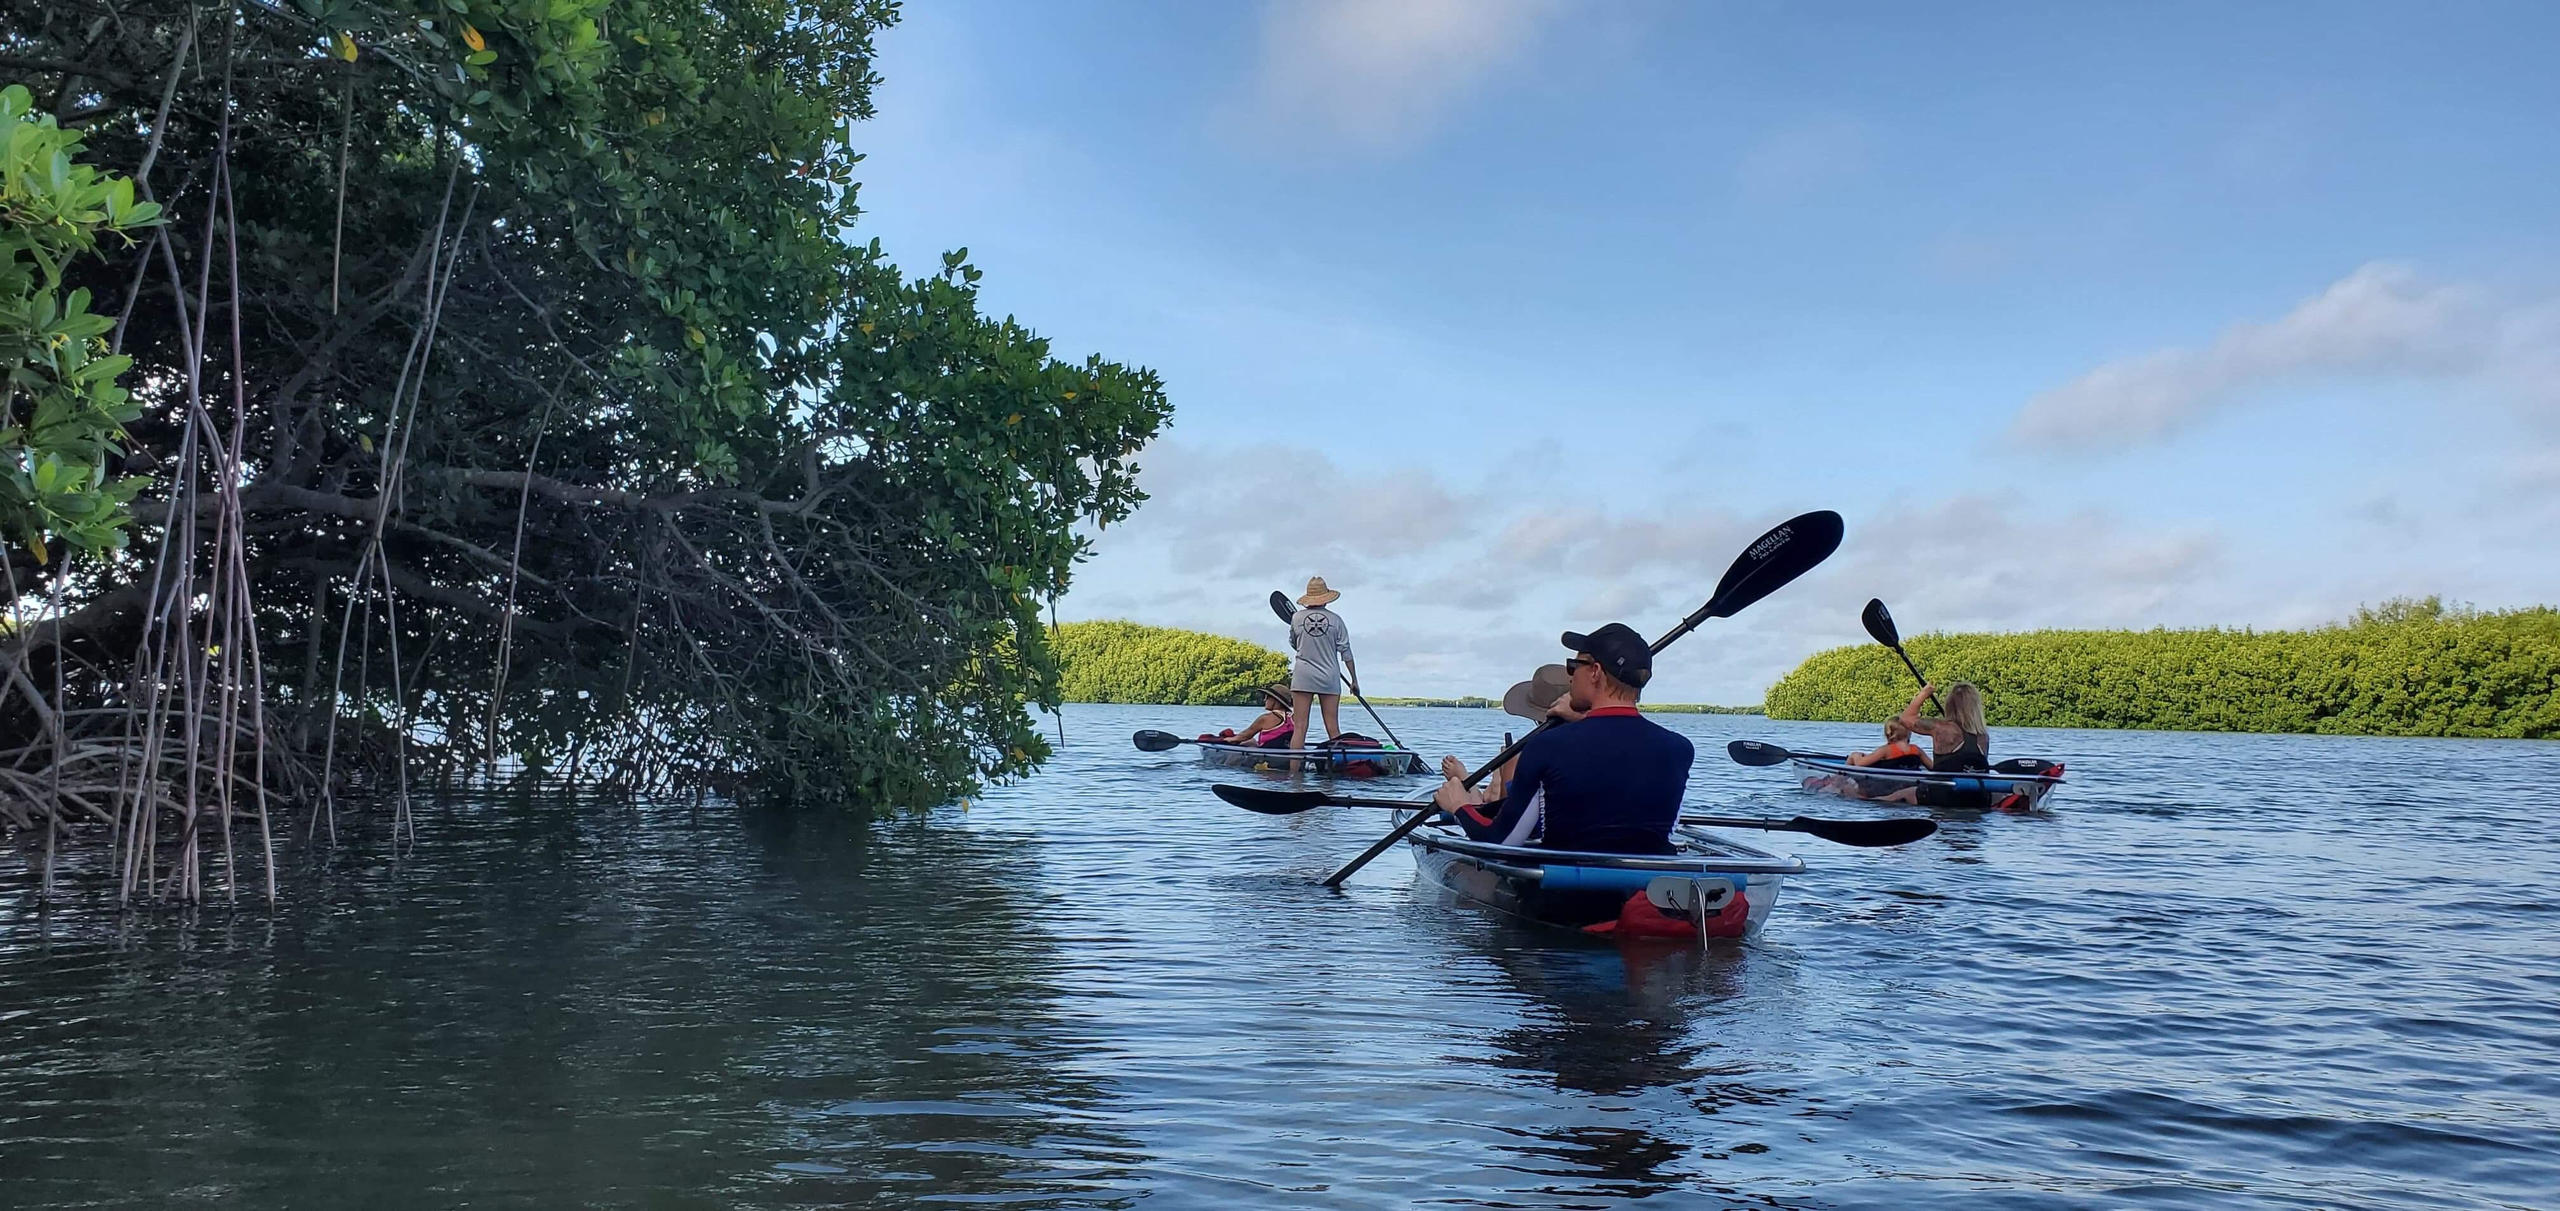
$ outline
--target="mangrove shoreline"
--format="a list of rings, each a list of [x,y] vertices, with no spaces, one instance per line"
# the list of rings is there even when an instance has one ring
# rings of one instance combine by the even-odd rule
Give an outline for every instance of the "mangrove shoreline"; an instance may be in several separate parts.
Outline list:
[[[1940,685],[1969,680],[1983,687],[1991,726],[2538,739],[2560,738],[2560,610],[2545,607],[2489,612],[2461,609],[2427,597],[2361,610],[2345,624],[2300,631],[2225,629],[1926,634],[1905,642],[1914,662]],[[1136,704],[1249,706],[1258,685],[1286,680],[1288,661],[1282,653],[1232,638],[1116,620],[1068,623],[1052,632],[1066,701]],[[1900,712],[1917,687],[1892,651],[1871,643],[1818,652],[1771,687],[1762,706],[1646,703],[1647,712],[1758,715],[1775,719],[1875,722]],[[1377,706],[1500,709],[1497,698],[1372,697]]]

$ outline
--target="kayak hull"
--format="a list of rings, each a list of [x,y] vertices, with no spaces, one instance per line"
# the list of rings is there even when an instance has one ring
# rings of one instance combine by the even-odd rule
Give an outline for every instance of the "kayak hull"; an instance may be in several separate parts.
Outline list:
[[[2063,780],[2059,775],[2004,774],[1993,772],[1958,773],[1852,766],[1842,761],[1797,756],[1790,763],[1802,776],[1805,790],[1864,800],[1881,799],[1907,787],[1915,792],[1920,806],[1977,810],[2007,809],[2021,811],[2038,809]]]
[[[1610,937],[1630,936],[1613,930],[1631,910],[1630,900],[1641,896],[1654,906],[1652,914],[1695,929],[1672,929],[1650,936],[1697,945],[1715,936],[1748,937],[1758,933],[1775,907],[1786,878],[1805,869],[1800,858],[1775,854],[1700,830],[1683,828],[1678,836],[1679,853],[1655,856],[1579,854],[1474,841],[1446,823],[1417,829],[1407,837],[1418,870],[1428,882],[1473,905],[1507,917],[1591,936],[1595,927]]]
[[[1197,746],[1204,764],[1217,767],[1245,769],[1286,774],[1294,760],[1306,771],[1357,777],[1406,776],[1428,772],[1424,760],[1410,751],[1393,748],[1367,749],[1271,749],[1200,741]]]

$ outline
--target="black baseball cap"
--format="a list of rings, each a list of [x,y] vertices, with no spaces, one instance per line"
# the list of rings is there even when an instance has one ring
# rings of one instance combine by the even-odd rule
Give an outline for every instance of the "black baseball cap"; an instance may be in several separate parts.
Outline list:
[[[1636,630],[1622,623],[1610,623],[1588,634],[1569,632],[1563,633],[1562,642],[1565,647],[1576,652],[1588,652],[1598,661],[1601,671],[1629,686],[1642,687],[1650,678],[1652,654],[1648,643]]]

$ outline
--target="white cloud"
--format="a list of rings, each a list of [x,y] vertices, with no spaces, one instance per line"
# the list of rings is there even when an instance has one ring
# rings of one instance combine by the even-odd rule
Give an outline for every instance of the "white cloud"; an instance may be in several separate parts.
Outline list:
[[[1499,69],[1520,58],[1560,7],[1554,0],[1273,0],[1265,5],[1258,93],[1263,117],[1278,126],[1377,151],[1404,145],[1432,131],[1452,105],[1479,87]]]
[[[2222,593],[2232,568],[2221,536],[2207,529],[2136,526],[2102,510],[2086,509],[2051,514],[2026,498],[1967,495],[1894,509],[1851,525],[1834,578],[1849,594],[1830,605],[1853,615],[1868,596],[1885,598],[1907,630],[1971,631],[2195,625],[2235,619],[2238,605]]]
[[[1853,118],[1830,116],[1801,121],[1769,132],[1743,154],[1736,166],[1736,181],[1746,197],[1763,201],[1784,201],[1816,192],[1862,172],[1870,159],[1872,139],[1868,125]]]
[[[1149,451],[1141,480],[1154,496],[1127,524],[1111,527],[1060,609],[1063,618],[1124,617],[1280,645],[1266,595],[1320,573],[1343,592],[1365,683],[1377,694],[1494,694],[1555,654],[1557,633],[1616,619],[1655,635],[1698,606],[1748,540],[1779,518],[1697,507],[1689,494],[1633,504],[1574,503],[1555,493],[1521,493],[1516,477],[1459,483],[1425,469],[1354,470],[1318,449],[1277,445],[1220,447],[1170,441]],[[2516,558],[2560,523],[2560,455],[2516,448],[2484,468],[2477,499],[2366,493],[2339,500],[2331,526],[2275,544],[2243,524],[2173,523],[2097,507],[2057,507],[2035,493],[1999,490],[1917,498],[1850,515],[1844,547],[1829,562],[1741,615],[1706,625],[1665,661],[1655,697],[1668,701],[1749,702],[1814,651],[1864,641],[1856,616],[1868,597],[1883,597],[1907,632],[2228,625],[2306,626],[2343,618],[2358,604],[2432,591],[2497,606],[2549,599],[2559,576],[2548,561]],[[2489,518],[2467,516],[2490,496],[2497,507]]]
[[[1524,670],[1549,659],[1560,631],[1620,618],[1651,634],[1697,606],[1741,548],[1773,519],[1743,519],[1720,513],[1615,512],[1521,493],[1516,475],[1489,473],[1482,485],[1456,485],[1426,469],[1355,473],[1320,450],[1267,444],[1225,448],[1168,441],[1149,450],[1139,479],[1151,498],[1130,520],[1097,537],[1097,553],[1060,609],[1067,618],[1122,617],[1276,643],[1276,625],[1264,609],[1268,593],[1320,574],[1342,592],[1365,676],[1390,693],[1497,693]],[[1769,656],[1772,677],[1802,655],[1801,650]]]
[[[2434,281],[2405,266],[2377,262],[2360,268],[2275,321],[2234,324],[2203,349],[2168,349],[2109,362],[2028,402],[2015,420],[2013,434],[2034,443],[2060,447],[2098,447],[2161,440],[2218,409],[2233,407],[2281,387],[2347,376],[2406,378],[2482,389],[2524,406],[2532,413],[2560,413],[2560,354],[2554,353],[2560,315],[2550,304],[2521,304],[2466,285]]]
[[[1721,574],[1745,544],[1765,527],[1715,510],[1683,515],[1614,515],[1586,507],[1557,507],[1517,517],[1506,525],[1480,570],[1523,583],[1545,582],[1570,587],[1563,599],[1573,619],[1624,620],[1646,630],[1645,617],[1687,612]]]
[[[1270,444],[1215,449],[1168,441],[1151,448],[1141,461],[1140,485],[1152,498],[1114,537],[1153,545],[1164,553],[1172,570],[1187,576],[1217,578],[1250,576],[1303,580],[1321,574],[1345,592],[1383,569],[1402,566],[1476,528],[1472,517],[1482,502],[1455,491],[1430,472],[1355,476],[1316,449]]]

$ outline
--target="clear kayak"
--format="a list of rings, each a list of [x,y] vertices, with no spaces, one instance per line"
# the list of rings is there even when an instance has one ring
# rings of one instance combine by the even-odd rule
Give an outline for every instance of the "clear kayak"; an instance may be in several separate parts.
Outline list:
[[[1960,809],[2023,811],[2037,809],[2063,780],[2062,764],[2028,760],[2001,763],[2014,768],[1969,772],[1947,772],[1851,765],[1838,759],[1796,756],[1790,762],[1803,775],[1804,789],[1860,800],[1882,799],[1908,789],[1919,806]]]
[[[1658,855],[1583,853],[1476,841],[1445,822],[1416,829],[1407,837],[1418,869],[1427,880],[1459,898],[1511,917],[1613,940],[1647,939],[1702,944],[1710,938],[1745,938],[1758,932],[1775,906],[1785,879],[1806,869],[1801,859],[1762,850],[1697,828],[1683,827],[1675,835],[1676,853]]]
[[[1204,764],[1286,774],[1295,762],[1304,770],[1356,777],[1400,776],[1426,773],[1427,765],[1419,755],[1386,743],[1378,747],[1320,747],[1313,749],[1279,749],[1203,741],[1197,743]]]

